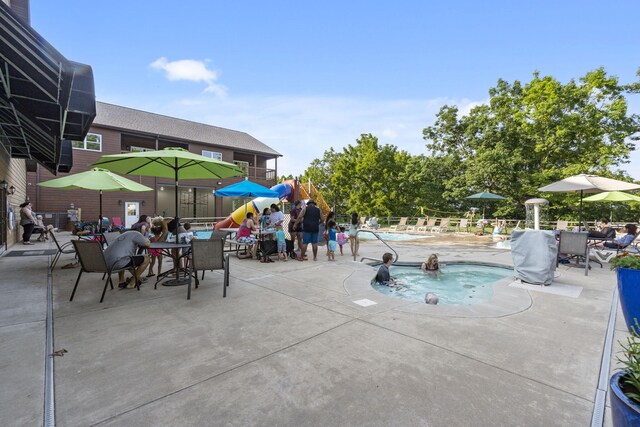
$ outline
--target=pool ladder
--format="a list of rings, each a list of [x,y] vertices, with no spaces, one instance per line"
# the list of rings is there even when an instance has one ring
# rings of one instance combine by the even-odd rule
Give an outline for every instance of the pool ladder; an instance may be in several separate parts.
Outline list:
[[[393,263],[397,262],[398,260],[398,255],[396,251],[384,240],[374,231],[370,230],[360,229],[362,230],[357,230],[355,235],[356,239],[360,233],[370,233],[372,234],[380,241],[392,251],[394,255],[394,259]],[[363,257],[360,259],[360,263],[361,262],[366,259],[378,262],[381,262],[381,259],[377,259],[369,257]],[[354,253],[354,261],[357,261],[356,256]]]

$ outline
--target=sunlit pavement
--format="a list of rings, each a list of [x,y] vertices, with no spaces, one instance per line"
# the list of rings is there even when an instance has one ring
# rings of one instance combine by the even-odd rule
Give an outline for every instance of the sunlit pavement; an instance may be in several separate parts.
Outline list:
[[[317,260],[264,263],[231,257],[231,283],[227,298],[222,299],[222,272],[209,272],[188,301],[186,287],[142,286],[141,290],[108,290],[103,304],[98,303],[103,283],[99,274],[84,274],[73,302],[68,301],[79,269],[60,269],[73,258],[64,255],[53,272],[55,350],[67,349],[63,357],[55,357],[56,423],[66,426],[107,425],[290,425],[581,426],[590,424],[615,280],[614,273],[595,264],[586,278],[582,269],[560,265],[558,283],[583,288],[578,298],[509,287],[509,292],[521,304],[509,314],[492,315],[491,303],[473,312],[442,306],[423,306],[379,294],[368,285],[376,270],[365,263],[354,262],[346,245],[344,255],[329,263],[322,246]],[[47,268],[49,257],[5,257],[0,257],[0,384],[0,420],[3,425],[37,425],[42,422]],[[411,242],[391,243],[402,261],[424,261],[429,254],[436,251],[442,261],[475,261],[511,265],[511,252],[493,248],[490,239],[448,236],[444,239],[428,239],[419,244]],[[377,242],[362,242],[359,256],[380,259],[387,248]],[[616,339],[625,337],[624,323],[618,315]],[[48,245],[41,243],[30,247],[14,246],[11,250],[40,249]],[[365,299],[376,303],[365,307],[354,302]],[[63,241],[72,236],[62,232]]]

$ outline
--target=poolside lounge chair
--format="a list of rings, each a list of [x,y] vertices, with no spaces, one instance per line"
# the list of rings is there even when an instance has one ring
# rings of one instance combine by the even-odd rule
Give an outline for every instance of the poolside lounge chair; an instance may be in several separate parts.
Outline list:
[[[424,232],[431,231],[431,230],[436,224],[437,218],[429,218],[426,223],[426,224],[417,228],[417,231],[420,232]]]
[[[580,266],[579,263],[580,259],[584,259],[585,263],[585,276],[588,276],[589,264],[589,258],[588,233],[586,232],[578,232],[560,231],[558,247],[558,254],[556,262],[556,266],[558,266],[561,254],[570,255],[576,255],[576,266]]]
[[[465,232],[467,232],[469,227],[469,219],[467,218],[462,218],[458,223],[456,229],[457,227],[457,231],[460,232],[461,232],[463,228]]]
[[[433,227],[432,227],[431,231],[441,233],[439,232],[444,232],[448,231],[449,226],[450,222],[450,218],[442,218],[439,224]]]
[[[408,217],[401,217],[399,223],[395,225],[390,226],[390,231],[396,231],[405,230],[408,218]]]
[[[423,227],[426,221],[426,218],[419,218],[416,222],[416,224],[407,226],[406,231],[416,231],[417,227]]]

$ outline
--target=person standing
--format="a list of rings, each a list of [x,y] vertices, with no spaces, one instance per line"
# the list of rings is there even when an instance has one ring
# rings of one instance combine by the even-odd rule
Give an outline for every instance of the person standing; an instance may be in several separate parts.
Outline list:
[[[297,259],[300,261],[304,261],[308,244],[311,244],[314,257],[313,260],[317,261],[319,226],[324,219],[322,213],[312,198],[307,202],[307,206],[303,208],[295,222],[294,227],[298,224],[302,222],[302,235],[303,245],[301,249],[301,256]]]
[[[290,235],[293,242],[298,242],[298,249],[301,250],[302,246],[302,223],[295,226],[296,221],[302,210],[300,206],[301,203],[300,200],[296,200],[293,207],[290,211],[290,217],[288,226],[288,230]]]
[[[31,207],[31,203],[27,201],[20,205],[20,224],[23,228],[23,245],[31,245],[30,239],[33,232],[35,222],[34,220],[33,213]]]
[[[285,217],[278,206],[275,204],[271,204],[270,209],[271,212],[269,216],[269,225],[274,228],[278,225],[282,225],[284,223]]]
[[[359,244],[359,240],[356,235],[359,227],[359,218],[357,213],[352,213],[349,230],[349,240],[351,252],[354,257],[358,255]]]

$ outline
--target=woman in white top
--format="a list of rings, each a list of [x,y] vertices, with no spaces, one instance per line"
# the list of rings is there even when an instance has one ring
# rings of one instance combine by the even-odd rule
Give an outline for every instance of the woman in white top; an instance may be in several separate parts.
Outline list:
[[[269,218],[269,226],[274,228],[278,225],[282,225],[285,219],[284,215],[276,204],[272,204],[270,207],[271,212]]]

